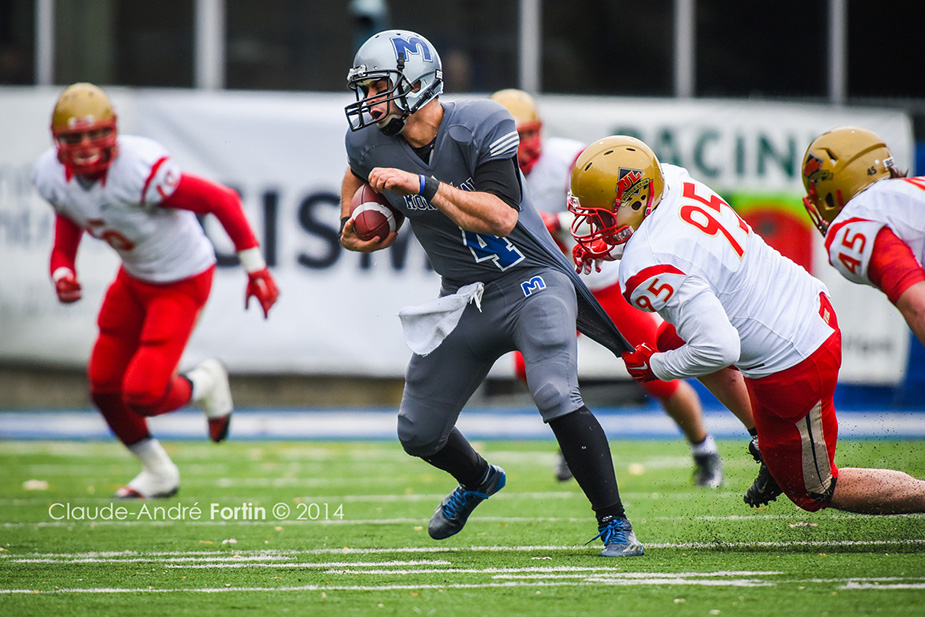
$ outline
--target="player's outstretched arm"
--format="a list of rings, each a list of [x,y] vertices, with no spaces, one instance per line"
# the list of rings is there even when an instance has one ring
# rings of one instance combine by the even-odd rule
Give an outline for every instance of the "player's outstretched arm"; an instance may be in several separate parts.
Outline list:
[[[265,263],[256,238],[242,208],[240,198],[233,190],[195,175],[183,173],[176,189],[160,206],[188,210],[201,215],[208,214],[215,215],[233,242],[241,263],[248,275],[248,281],[245,294],[245,309],[252,298],[256,298],[267,318],[270,309],[279,298],[279,290]]]
[[[925,345],[925,281],[920,281],[907,288],[896,301],[896,306],[904,317],[911,330],[922,344]]]
[[[909,326],[920,342],[925,346],[925,271],[916,259],[909,246],[899,239],[889,227],[884,227],[877,233],[868,269],[868,276],[871,283],[885,293],[889,299],[901,313]]]

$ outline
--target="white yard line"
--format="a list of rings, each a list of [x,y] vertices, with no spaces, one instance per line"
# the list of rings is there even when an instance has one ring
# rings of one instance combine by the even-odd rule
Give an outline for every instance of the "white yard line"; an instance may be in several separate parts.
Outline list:
[[[459,589],[607,585],[612,586],[702,586],[753,587],[791,584],[796,581],[764,580],[758,577],[778,577],[780,572],[740,571],[705,573],[690,572],[674,573],[627,573],[615,572],[610,568],[583,568],[563,567],[546,569],[557,570],[569,579],[553,579],[509,580],[502,582],[431,584],[335,585],[315,585],[268,587],[243,587],[239,586],[188,588],[73,588],[48,590],[26,589],[0,589],[0,594],[19,594],[30,595],[53,594],[117,594],[184,593],[336,591],[442,590]],[[871,590],[924,589],[925,583],[919,579],[889,579],[910,581],[884,583],[884,579],[851,578],[804,582],[828,582],[841,583],[840,590]],[[448,569],[437,572],[452,573],[482,573],[486,570],[456,570]],[[500,569],[515,572],[519,569]],[[424,573],[419,570],[405,573]]]
[[[587,551],[593,549],[583,545],[537,545],[533,546],[473,546],[465,547],[443,546],[358,548],[330,548],[278,550],[243,550],[163,551],[148,552],[130,551],[64,553],[47,553],[37,552],[16,554],[6,551],[0,554],[0,563],[27,559],[58,560],[62,563],[72,560],[94,559],[118,561],[137,558],[141,560],[185,557],[208,558],[239,558],[251,557],[271,559],[304,555],[353,555],[499,552]],[[799,546],[804,547],[831,547],[835,548],[880,546],[925,545],[925,538],[912,539],[805,541],[774,542],[658,543],[644,543],[648,549],[683,549],[706,548],[736,549],[758,547],[779,548]]]

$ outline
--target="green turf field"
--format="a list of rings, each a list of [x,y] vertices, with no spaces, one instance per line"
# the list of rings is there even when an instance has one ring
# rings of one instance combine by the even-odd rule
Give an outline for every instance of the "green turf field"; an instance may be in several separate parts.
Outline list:
[[[4,615],[371,615],[520,615],[791,616],[922,615],[925,602],[925,516],[870,517],[829,512],[805,514],[783,498],[761,510],[748,510],[740,496],[757,471],[742,442],[721,441],[727,481],[717,492],[691,486],[691,459],[682,441],[614,441],[614,456],[624,501],[647,555],[622,559],[599,558],[600,541],[582,545],[597,532],[587,502],[574,483],[558,484],[553,478],[553,442],[481,442],[480,451],[508,472],[508,487],[477,509],[463,533],[439,543],[429,539],[425,526],[435,506],[453,486],[449,477],[404,454],[395,442],[233,442],[219,445],[191,442],[165,443],[184,476],[177,498],[146,502],[113,502],[107,497],[138,470],[120,445],[113,442],[4,442],[0,443],[0,612]],[[839,444],[838,462],[843,466],[891,466],[925,478],[925,442],[846,441]]]

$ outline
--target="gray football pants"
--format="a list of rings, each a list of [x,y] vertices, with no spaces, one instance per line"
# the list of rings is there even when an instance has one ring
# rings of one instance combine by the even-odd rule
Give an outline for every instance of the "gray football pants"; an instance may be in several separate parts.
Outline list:
[[[577,379],[576,293],[571,281],[565,273],[548,267],[513,272],[485,285],[480,312],[473,302],[467,306],[455,330],[428,356],[413,355],[406,372],[406,381],[398,417],[398,436],[407,453],[421,457],[430,456],[442,449],[463,407],[487,375],[494,362],[505,353],[518,349],[524,357],[528,387],[544,421],[548,422],[574,411],[583,405]],[[455,291],[443,288],[440,295]]]

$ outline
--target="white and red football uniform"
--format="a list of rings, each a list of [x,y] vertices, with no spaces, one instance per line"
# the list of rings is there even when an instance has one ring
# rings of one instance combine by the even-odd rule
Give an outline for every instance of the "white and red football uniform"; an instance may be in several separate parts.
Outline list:
[[[841,211],[828,227],[825,243],[830,263],[846,278],[854,283],[870,285],[882,290],[894,304],[902,293],[912,285],[925,279],[925,272],[922,267],[925,262],[925,177],[882,179],[856,195]]]
[[[551,137],[544,140],[541,154],[526,177],[527,186],[535,206],[540,212],[558,216],[560,230],[552,235],[570,260],[575,242],[569,230],[574,215],[567,211],[566,206],[573,164],[585,147],[581,141],[563,138]],[[600,272],[595,269],[581,278],[630,344],[634,346],[644,343],[654,344],[659,322],[654,316],[635,310],[624,300],[619,285],[619,261],[609,261],[601,264]],[[649,382],[641,385],[651,396],[661,400],[669,398],[678,390],[679,383],[675,380]],[[515,371],[521,379],[525,379],[525,369],[522,358],[518,353],[515,357]]]
[[[155,283],[177,281],[203,272],[215,263],[214,251],[194,213],[187,210],[160,207],[161,203],[174,193],[180,181],[181,171],[162,146],[146,138],[121,135],[118,139],[118,155],[104,177],[86,188],[58,160],[54,149],[47,150],[38,161],[34,171],[34,184],[43,198],[51,204],[58,214],[69,219],[92,236],[104,240],[118,252],[124,269],[135,278]]]
[[[572,165],[586,146],[580,141],[556,137],[550,137],[543,141],[541,153],[526,178],[533,202],[538,211],[553,214],[557,214],[566,210],[566,199],[569,189]]]
[[[762,453],[774,478],[794,502],[808,510],[826,506],[838,471],[832,462],[837,428],[832,401],[840,358],[840,337],[824,284],[769,246],[711,188],[690,178],[685,169],[663,164],[666,187],[661,203],[643,222],[627,242],[620,267],[620,283],[627,301],[639,309],[658,312],[685,343],[677,348],[653,354],[649,360],[652,373],[660,379],[696,377],[733,365],[742,372],[749,390]],[[786,382],[801,385],[788,390],[788,398],[773,395]]]
[[[36,163],[32,183],[57,212],[55,240],[50,267],[54,280],[64,271],[76,277],[75,259],[83,231],[108,243],[119,254],[123,265],[107,292],[98,315],[99,332],[88,366],[91,396],[118,438],[129,446],[149,436],[145,417],[170,412],[190,402],[191,384],[176,374],[177,366],[200,313],[208,298],[216,259],[213,248],[195,214],[215,213],[239,250],[256,249],[257,242],[243,214],[238,197],[227,188],[182,172],[161,145],[143,137],[119,136],[118,154],[106,173],[90,182],[58,161],[54,147],[44,153]]]

